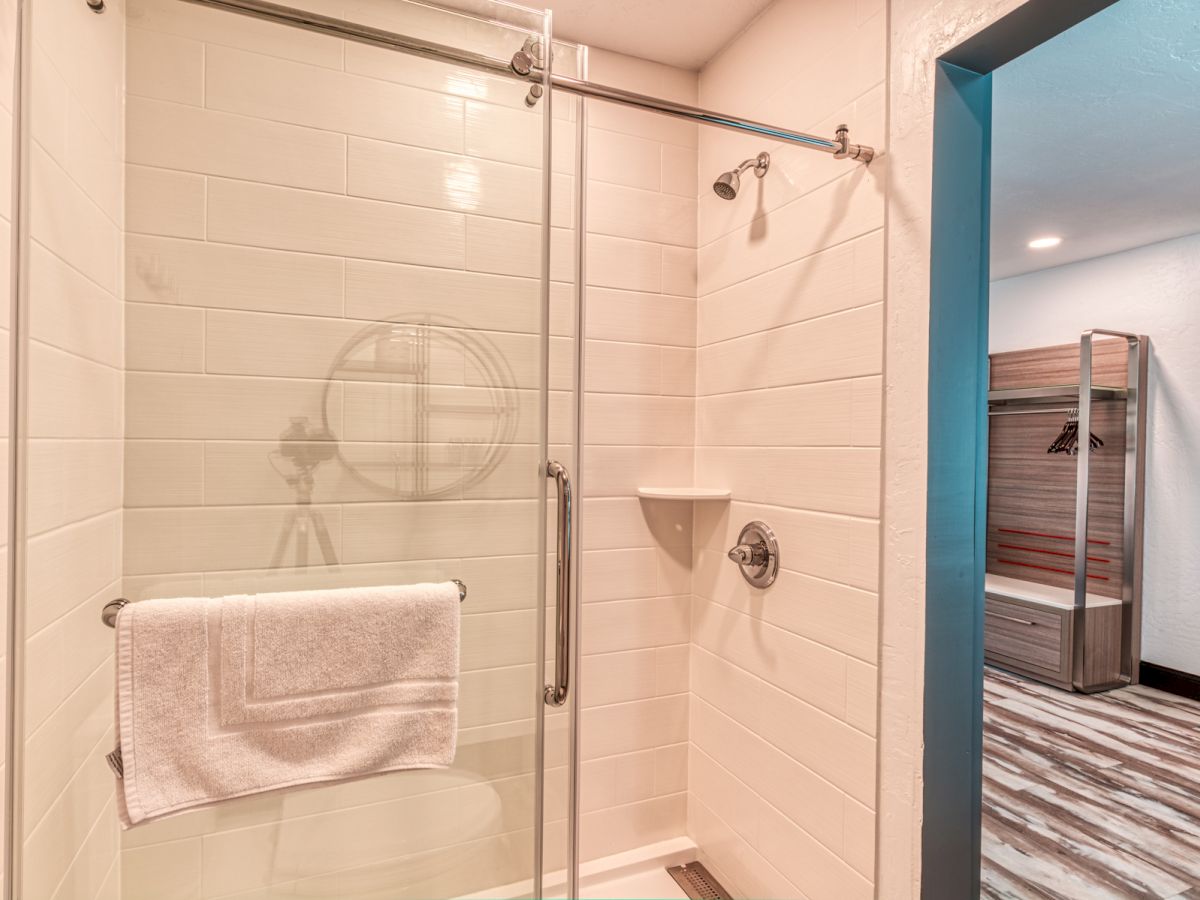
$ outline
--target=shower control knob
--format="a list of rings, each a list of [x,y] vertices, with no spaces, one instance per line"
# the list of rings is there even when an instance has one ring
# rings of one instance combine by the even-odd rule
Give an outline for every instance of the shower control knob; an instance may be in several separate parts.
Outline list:
[[[753,586],[763,588],[773,583],[777,576],[779,563],[779,550],[777,540],[771,528],[761,521],[753,521],[745,526],[740,532],[737,545],[728,551],[728,557],[740,567],[743,577]]]
[[[768,550],[764,542],[760,542],[753,545],[739,544],[728,552],[728,557],[740,566],[763,566],[767,560]]]

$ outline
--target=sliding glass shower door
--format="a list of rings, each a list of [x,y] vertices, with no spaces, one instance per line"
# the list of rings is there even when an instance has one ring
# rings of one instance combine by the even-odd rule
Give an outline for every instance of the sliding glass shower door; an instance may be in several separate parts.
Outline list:
[[[554,617],[556,495],[544,461],[554,456],[574,474],[574,123],[565,103],[555,114],[520,80],[183,0],[113,0],[99,17],[81,0],[34,4],[29,189],[33,206],[26,297],[30,314],[27,508],[55,512],[30,516],[25,590],[20,830],[24,897],[96,897],[119,870],[121,900],[307,897],[347,900],[530,895],[542,870],[565,865],[566,802],[557,781],[543,794],[543,687],[556,657],[544,630]],[[449,769],[397,772],[344,784],[241,799],[119,832],[104,754],[112,748],[112,632],[99,625],[102,602],[451,580],[463,582],[458,752]],[[306,10],[504,60],[522,50],[544,60],[543,16],[501,4],[477,3],[477,17],[398,0],[295,0]],[[80,155],[91,139],[108,149],[107,170]],[[98,489],[64,493],[62,472]],[[99,322],[84,338],[70,322]]]

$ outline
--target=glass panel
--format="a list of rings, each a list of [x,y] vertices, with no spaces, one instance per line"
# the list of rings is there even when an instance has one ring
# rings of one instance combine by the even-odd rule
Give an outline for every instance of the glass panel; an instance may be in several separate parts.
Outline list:
[[[0,5],[0,558],[3,562],[3,575],[0,579],[0,667],[0,672],[7,673],[9,664],[9,607],[10,527],[9,504],[10,467],[14,461],[10,451],[12,396],[10,368],[14,346],[14,337],[11,326],[13,302],[13,225],[17,211],[13,187],[15,176],[14,136],[17,131],[15,93],[17,77],[18,12],[15,0],[1,0]],[[8,777],[7,730],[4,742],[0,744],[0,807],[6,806]],[[9,836],[6,827],[7,816],[0,819],[0,848],[6,847]],[[0,689],[0,708],[3,712],[7,728],[8,712],[4,689]],[[0,883],[7,876],[5,857],[0,849]],[[7,688],[7,675],[0,677],[0,684]]]
[[[513,80],[176,0],[113,0],[99,17],[81,0],[37,5],[33,135],[29,506],[42,520],[31,524],[27,597],[25,897],[386,898],[529,894],[534,879],[541,597],[547,388],[556,410],[570,394],[570,333],[556,329],[553,385],[544,374],[543,102],[527,107],[528,86]],[[437,581],[463,580],[458,755],[448,769],[399,772],[343,784],[251,797],[119,831],[105,753],[113,747],[111,635],[96,622],[102,602]],[[486,21],[399,0],[309,0],[304,8],[508,59],[542,18],[497,3]],[[569,298],[574,266],[570,249],[553,257],[556,296]],[[550,440],[569,458],[572,427],[552,415]]]

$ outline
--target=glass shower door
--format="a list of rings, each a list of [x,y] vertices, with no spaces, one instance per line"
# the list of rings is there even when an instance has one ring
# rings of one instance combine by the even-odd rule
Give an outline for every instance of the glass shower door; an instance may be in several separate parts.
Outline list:
[[[58,454],[105,451],[124,472],[123,488],[89,533],[75,532],[69,566],[96,567],[75,577],[31,564],[26,609],[28,664],[72,654],[78,630],[58,627],[64,608],[98,620],[97,589],[135,600],[457,580],[464,582],[457,756],[448,769],[398,772],[344,784],[245,798],[115,833],[109,775],[94,771],[111,744],[111,659],[87,669],[50,705],[42,684],[26,679],[27,719],[25,853],[35,853],[39,825],[72,790],[84,797],[120,872],[121,898],[383,898],[529,895],[540,869],[542,728],[547,525],[554,521],[554,495],[544,473],[549,444],[568,456],[572,446],[570,301],[571,243],[557,238],[552,274],[543,265],[552,234],[570,225],[569,201],[547,221],[549,107],[519,81],[181,0],[125,0],[91,23],[34,12],[34,38],[61,66],[34,67],[49,97],[71,66],[62,28],[105,28],[82,37],[106,39],[120,23],[127,58],[124,118],[123,266],[111,271],[81,246],[86,234],[32,232],[33,245],[49,262],[30,268],[31,316],[52,334],[59,270],[79,271],[124,300],[123,381],[115,380],[113,424],[60,405],[37,415],[64,378],[86,383],[94,361],[47,349],[31,356],[31,440],[52,440]],[[396,0],[296,0],[304,8],[506,60],[543,31],[542,16],[499,4],[478,4],[486,19]],[[29,189],[56,228],[90,204],[108,211],[69,177],[70,155],[56,159],[48,109]],[[30,509],[50,502],[48,481],[25,485]],[[81,85],[75,102],[85,111],[104,96]],[[120,330],[103,366],[120,370]],[[98,865],[92,897],[111,869]],[[87,640],[112,641],[96,624]],[[25,878],[43,878],[30,857]]]

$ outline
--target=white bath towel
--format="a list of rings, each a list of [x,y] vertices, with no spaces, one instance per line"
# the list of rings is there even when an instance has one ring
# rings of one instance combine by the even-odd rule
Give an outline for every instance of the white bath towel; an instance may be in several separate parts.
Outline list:
[[[456,744],[459,649],[459,591],[453,583],[203,598],[164,599],[126,605],[117,618],[117,750],[110,758],[117,771],[122,818],[126,826],[241,796],[404,769],[443,767],[453,762]]]

